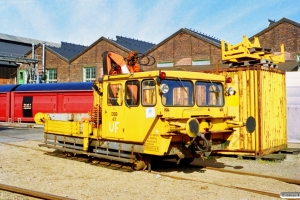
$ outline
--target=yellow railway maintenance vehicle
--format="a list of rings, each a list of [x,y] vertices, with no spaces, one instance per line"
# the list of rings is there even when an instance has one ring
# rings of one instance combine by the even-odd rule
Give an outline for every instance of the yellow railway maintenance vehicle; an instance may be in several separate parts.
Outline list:
[[[57,149],[68,152],[130,163],[135,170],[151,169],[151,162],[157,159],[172,158],[178,159],[178,163],[191,163],[195,158],[210,152],[213,149],[225,149],[224,138],[229,141],[232,136],[235,127],[242,127],[246,123],[239,121],[234,121],[234,117],[228,115],[227,103],[223,100],[226,94],[225,77],[220,75],[194,72],[169,70],[165,71],[157,70],[142,72],[139,65],[139,61],[136,53],[131,53],[126,59],[112,52],[104,52],[103,77],[93,85],[94,95],[94,106],[89,113],[88,117],[77,117],[71,114],[65,119],[55,117],[49,114],[38,113],[35,117],[36,123],[44,123],[44,142],[41,146]],[[246,121],[247,131],[252,132],[255,128],[255,119],[251,117]]]

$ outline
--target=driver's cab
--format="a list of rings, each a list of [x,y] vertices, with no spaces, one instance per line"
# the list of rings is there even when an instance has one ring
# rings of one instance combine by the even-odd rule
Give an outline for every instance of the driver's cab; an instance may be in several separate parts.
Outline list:
[[[142,140],[144,130],[149,130],[151,126],[156,120],[166,118],[188,118],[200,116],[213,116],[217,117],[224,116],[223,106],[225,105],[224,100],[224,86],[221,77],[215,75],[208,79],[204,78],[200,79],[196,73],[187,72],[185,76],[174,76],[175,72],[168,72],[171,76],[160,79],[157,78],[157,72],[140,72],[131,77],[128,75],[119,75],[108,77],[108,80],[103,82],[103,89],[107,88],[107,92],[103,97],[103,103],[102,112],[104,129],[103,133],[108,137],[133,141],[136,142]]]

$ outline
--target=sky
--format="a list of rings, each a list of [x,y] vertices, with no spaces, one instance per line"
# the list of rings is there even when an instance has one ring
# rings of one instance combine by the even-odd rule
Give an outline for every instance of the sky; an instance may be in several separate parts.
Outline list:
[[[236,44],[242,41],[242,36],[245,35],[249,38],[264,29],[268,26],[268,19],[278,21],[284,17],[296,22],[300,24],[300,1],[296,0],[0,0],[0,33],[28,38],[57,43],[65,42],[89,46],[103,36],[112,39],[116,39],[116,36],[122,36],[156,44],[161,42],[182,28],[188,28],[203,33],[232,44]]]

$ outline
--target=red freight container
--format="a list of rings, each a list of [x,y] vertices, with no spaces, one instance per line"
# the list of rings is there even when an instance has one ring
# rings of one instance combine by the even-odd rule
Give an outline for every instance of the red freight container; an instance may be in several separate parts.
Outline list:
[[[0,121],[3,122],[8,122],[11,117],[11,113],[10,109],[11,103],[11,97],[10,92],[15,89],[18,85],[0,85]]]
[[[93,104],[93,100],[92,83],[84,82],[79,83],[61,83],[39,84],[29,84],[21,85],[15,89],[12,93],[12,103],[11,110],[12,120],[15,122],[34,122],[34,118],[35,114],[39,112],[48,113],[86,113],[92,108]]]

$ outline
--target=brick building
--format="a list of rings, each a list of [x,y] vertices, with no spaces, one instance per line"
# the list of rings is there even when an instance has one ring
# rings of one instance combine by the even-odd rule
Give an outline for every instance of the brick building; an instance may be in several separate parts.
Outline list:
[[[0,84],[15,84],[19,83],[21,84],[26,83],[27,76],[23,69],[25,68],[28,69],[33,65],[39,62],[39,61],[30,57],[26,57],[25,55],[27,52],[32,50],[32,46],[43,42],[40,40],[32,39],[16,36],[9,35],[0,33]],[[55,46],[61,46],[55,43],[49,42],[45,42],[46,45]]]
[[[276,22],[269,19],[269,26],[258,33],[249,38],[250,41],[253,41],[254,37],[258,37],[261,45],[263,47],[271,48],[275,54],[280,52],[280,45],[284,43],[285,52],[285,56],[286,62],[279,65],[280,69],[288,71],[300,71],[300,63],[299,65],[300,57],[300,24],[286,18],[282,18],[282,19]]]
[[[94,81],[94,80],[102,75],[102,71],[103,61],[102,56],[103,52],[108,51],[112,51],[125,57],[128,53],[130,50],[120,45],[112,40],[108,39],[104,37],[101,37],[86,49],[76,56],[71,60],[70,61],[70,65],[71,73],[69,73],[71,82],[81,81],[86,82]]]
[[[191,66],[197,66],[201,69],[201,66],[207,67],[208,66],[213,65],[221,59],[221,41],[216,38],[188,29],[182,28],[152,48],[145,52],[145,54],[153,56],[156,60],[155,64],[148,68],[163,67],[168,67]]]
[[[51,46],[45,46],[45,59],[44,70],[46,77],[46,83],[67,82],[75,82],[70,80],[70,61],[73,57],[77,55],[82,51],[87,48],[87,46],[79,45],[65,42],[61,42],[61,44],[59,47]],[[42,60],[43,58],[43,44],[38,44],[35,48],[35,58]],[[39,74],[42,75],[43,69],[42,62],[40,62],[38,68]],[[31,50],[24,55],[27,57],[32,57],[32,50]],[[27,71],[29,69],[20,67],[19,71],[20,70]]]
[[[45,47],[45,67],[46,81],[47,83],[66,82],[91,82],[102,75],[102,53],[105,51],[112,51],[121,55],[126,56],[131,50],[135,50],[142,52],[155,45],[154,44],[133,39],[127,38],[121,36],[117,36],[117,40],[109,39],[102,37],[89,46],[85,46],[63,42],[61,43],[60,47],[56,47],[48,46]],[[42,59],[42,54],[43,48],[41,44],[38,44],[35,48],[35,57]],[[43,70],[42,64],[40,62],[39,67],[39,74],[41,75]],[[25,56],[29,58],[32,56],[32,51],[29,51]],[[19,68],[22,70],[24,68]]]
[[[9,84],[24,83],[25,76],[21,70],[18,74],[18,70],[20,66],[27,67],[33,64],[39,61],[29,58],[25,58],[24,54],[31,50],[33,44],[37,44],[43,42],[39,40],[32,39],[16,36],[9,35],[0,33],[0,84]],[[45,44],[54,46],[59,45],[55,43],[47,42]]]
[[[89,47],[63,42],[58,46],[47,44],[45,48],[45,68],[46,82],[71,82],[92,81],[102,75],[102,53],[105,51],[113,51],[125,57],[130,51],[134,50],[154,57],[156,61],[153,65],[142,68],[145,70],[150,70],[154,68],[185,68],[191,70],[210,70],[215,69],[217,62],[220,68],[228,67],[228,65],[221,64],[221,49],[220,40],[211,36],[190,29],[182,28],[156,45],[151,43],[137,40],[120,36],[116,36],[116,40],[101,37],[91,45]],[[254,37],[258,37],[262,47],[268,47],[273,49],[275,53],[279,52],[280,44],[285,44],[286,62],[279,65],[279,69],[287,71],[298,71],[300,67],[299,61],[300,55],[300,24],[288,19],[284,18],[276,22],[269,20],[271,22],[267,28],[249,38],[250,42]],[[35,47],[35,58],[42,59],[42,53],[43,49],[41,43]],[[18,77],[28,71],[30,67],[27,65],[19,67]],[[32,58],[31,50],[25,54],[26,58]],[[12,78],[16,77],[16,71],[8,72]],[[41,74],[43,68],[41,62],[39,64],[39,73]],[[27,39],[27,48],[30,48],[30,39]],[[0,72],[1,72],[5,69],[3,65]],[[15,70],[18,66],[19,65],[15,65]]]
[[[146,54],[148,54],[155,57],[157,61],[151,68],[163,68],[167,67],[182,68],[195,71],[200,70],[212,70],[216,68],[216,64],[217,62],[221,60],[221,51],[220,40],[210,36],[187,29],[181,29],[163,41],[147,51]],[[275,55],[280,53],[280,45],[284,43],[285,51],[285,58],[286,62],[278,64],[278,68],[285,71],[300,71],[300,24],[286,18],[283,18],[277,22],[269,20],[269,26],[248,39],[254,41],[254,37],[258,37],[261,47],[270,48],[273,50]],[[218,68],[226,68],[229,66],[218,62]]]

